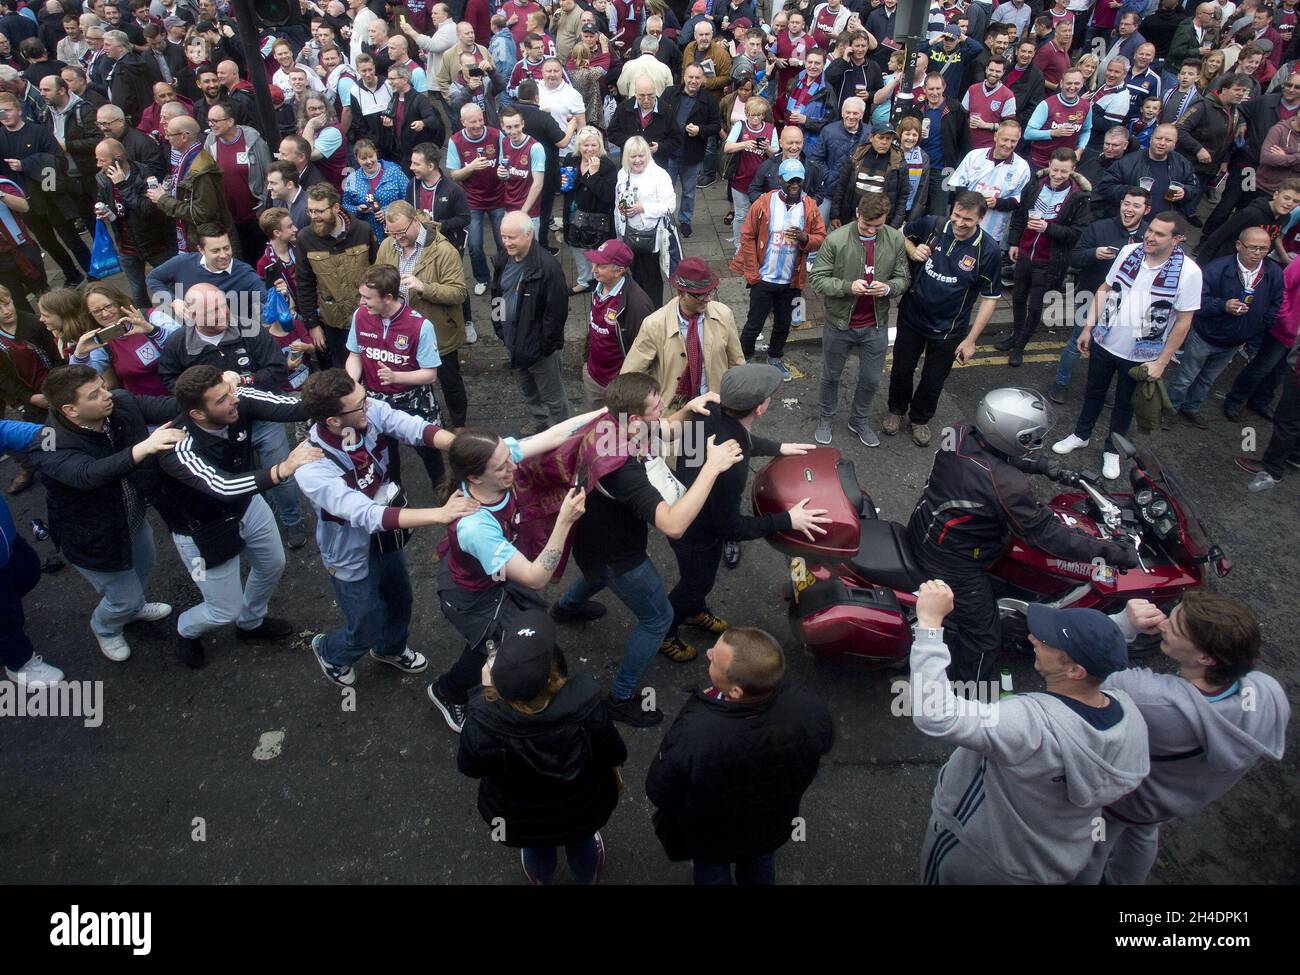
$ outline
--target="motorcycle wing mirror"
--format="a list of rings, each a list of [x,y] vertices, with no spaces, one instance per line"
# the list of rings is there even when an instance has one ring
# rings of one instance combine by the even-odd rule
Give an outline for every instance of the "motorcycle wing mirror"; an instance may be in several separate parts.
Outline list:
[[[1216,573],[1220,577],[1224,577],[1228,575],[1231,570],[1232,564],[1229,558],[1217,544],[1208,553],[1208,558]]]
[[[1122,435],[1112,433],[1111,438],[1123,458],[1127,460],[1136,455],[1136,448],[1132,442]]]

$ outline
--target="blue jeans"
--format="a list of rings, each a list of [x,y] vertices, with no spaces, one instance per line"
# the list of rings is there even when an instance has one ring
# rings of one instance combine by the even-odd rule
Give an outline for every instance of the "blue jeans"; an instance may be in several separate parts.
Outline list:
[[[155,562],[156,551],[150,524],[146,519],[139,530],[131,537],[132,565],[130,569],[115,571],[94,570],[74,565],[80,575],[89,581],[101,598],[90,619],[91,631],[101,638],[121,636],[125,623],[131,622],[146,602],[144,589]]]
[[[484,250],[484,216],[490,217],[492,235],[498,252],[502,250],[500,235],[500,226],[505,213],[504,207],[487,211],[471,209],[468,236],[468,247],[472,270],[476,283],[486,284],[490,282],[491,276]]]
[[[1193,414],[1199,410],[1214,383],[1231,361],[1237,347],[1222,348],[1205,341],[1192,329],[1181,348],[1181,355],[1177,372],[1167,385],[1167,391],[1174,408]]]
[[[412,591],[403,550],[382,555],[370,554],[366,578],[353,581],[344,581],[332,575],[330,581],[339,607],[346,619],[345,625],[326,634],[321,646],[321,657],[329,664],[340,667],[349,667],[373,647],[380,655],[395,656],[401,655],[407,646],[412,606]]]
[[[1077,347],[1077,341],[1082,329],[1082,324],[1075,324],[1069,339],[1060,355],[1055,380],[1055,385],[1068,386],[1073,371],[1082,356]]]
[[[688,165],[682,163],[677,156],[668,161],[667,170],[671,180],[681,182],[681,206],[679,212],[679,223],[691,225],[694,212],[696,191],[703,165],[703,161]]]
[[[124,274],[129,282],[131,294],[137,309],[147,314],[152,305],[146,284],[146,264],[145,259],[139,256],[131,256],[123,254],[119,251],[118,256]]]
[[[734,211],[733,224],[733,254],[738,253],[741,238],[742,226],[751,206],[747,193],[739,191],[733,187],[730,191]]]
[[[673,611],[662,582],[652,562],[647,558],[634,568],[616,576],[609,567],[602,568],[596,576],[581,575],[559,599],[559,605],[569,610],[589,600],[602,589],[607,587],[615,593],[639,621],[626,642],[623,658],[613,683],[612,696],[615,701],[625,701],[637,693],[642,673],[657,652],[673,621]]]
[[[284,424],[279,421],[254,421],[252,429],[253,443],[263,467],[270,467],[285,460],[289,456],[290,449]],[[295,482],[291,479],[271,489],[268,494],[278,513],[281,521],[286,527],[300,524],[302,520],[301,501]]]
[[[242,555],[249,563],[247,582],[241,588],[240,569],[241,557],[237,555],[218,566],[207,566],[191,537],[173,533],[173,540],[183,565],[197,585],[205,601],[181,613],[177,620],[178,633],[183,637],[196,638],[209,631],[233,622],[245,629],[255,629],[266,619],[269,603],[285,567],[284,549],[270,508],[259,494],[252,498],[238,528],[246,544]]]
[[[775,885],[775,851],[767,854],[734,864],[735,870],[734,885]],[[714,862],[695,859],[693,863],[694,884],[699,885],[732,885],[732,863]]]
[[[585,257],[581,248],[571,246],[570,251],[574,260],[576,276],[575,285],[579,287],[587,287],[593,284],[592,265]]]
[[[592,885],[598,881],[603,858],[602,849],[594,835],[583,841],[566,845],[565,850],[570,871],[579,884]],[[522,851],[523,866],[530,880],[537,885],[551,885],[554,881],[558,857],[558,847],[524,847]]]

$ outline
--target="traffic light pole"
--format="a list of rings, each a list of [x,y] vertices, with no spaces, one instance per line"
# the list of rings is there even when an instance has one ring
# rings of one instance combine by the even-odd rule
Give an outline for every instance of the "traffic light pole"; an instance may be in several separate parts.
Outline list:
[[[929,9],[928,0],[899,0],[896,10],[895,23],[895,40],[903,41],[905,59],[898,85],[895,91],[894,109],[891,115],[891,122],[896,125],[903,117],[918,115],[919,108],[913,104],[919,55],[927,49],[927,39],[926,26]]]
[[[252,0],[231,0],[231,6],[234,12],[249,79],[253,87],[260,132],[270,145],[278,147],[280,141],[278,124],[270,93],[263,57],[259,49],[257,21],[254,15]]]

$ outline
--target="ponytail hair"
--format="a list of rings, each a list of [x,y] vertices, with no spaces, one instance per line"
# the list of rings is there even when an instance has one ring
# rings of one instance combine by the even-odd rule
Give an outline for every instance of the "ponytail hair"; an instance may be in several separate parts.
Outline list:
[[[500,441],[500,437],[495,432],[481,428],[466,428],[458,431],[448,453],[447,474],[438,494],[439,504],[445,504],[448,498],[471,476],[482,476]]]

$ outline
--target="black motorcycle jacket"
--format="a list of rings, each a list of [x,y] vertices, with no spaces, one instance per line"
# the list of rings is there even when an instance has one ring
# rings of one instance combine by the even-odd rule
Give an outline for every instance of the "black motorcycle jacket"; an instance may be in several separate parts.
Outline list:
[[[970,426],[958,427],[956,449],[939,451],[925,488],[908,523],[909,542],[918,559],[930,554],[967,559],[984,569],[996,562],[1006,550],[1011,534],[1057,558],[1086,562],[1098,556],[1121,568],[1137,564],[1130,543],[1096,539],[1070,529],[1035,497],[1027,475],[989,449]]]

